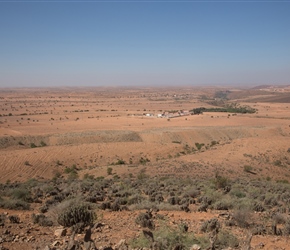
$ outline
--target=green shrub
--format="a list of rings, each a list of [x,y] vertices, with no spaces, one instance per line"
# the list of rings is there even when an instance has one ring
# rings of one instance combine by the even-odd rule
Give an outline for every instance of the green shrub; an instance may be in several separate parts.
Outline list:
[[[112,171],[114,170],[110,167],[107,168],[107,173],[108,175],[112,175]]]
[[[129,197],[128,198],[128,202],[127,200],[128,205],[136,204],[140,204],[145,198],[139,194],[135,194],[131,196]]]
[[[198,150],[202,150],[201,149],[204,145],[204,143],[195,143],[196,146]]]
[[[15,188],[10,191],[9,194],[11,198],[21,200],[28,202],[31,201],[31,194],[29,190],[25,188],[21,187],[17,188]]]
[[[224,188],[229,185],[229,181],[228,178],[221,176],[217,175],[214,181],[214,182],[216,189],[219,189]]]
[[[64,171],[66,174],[72,174],[70,173],[77,174],[77,170],[78,170],[75,164],[70,168],[71,167],[66,167]]]
[[[36,148],[37,147],[35,143],[30,143],[30,147],[32,148]]]
[[[141,169],[139,173],[137,175],[137,179],[139,180],[143,180],[148,178],[149,177],[146,173],[146,168],[142,168],[144,169]]]
[[[242,198],[246,197],[246,193],[242,192],[240,189],[236,188],[235,188],[230,191],[230,195],[234,196],[238,198]]]
[[[223,231],[225,230],[218,232],[217,240],[214,244],[219,246],[219,249],[223,249],[229,247],[233,248],[237,248],[239,246],[239,242],[237,238],[232,234],[227,231]]]
[[[78,224],[80,225],[81,223],[82,228],[92,224],[96,218],[96,216],[94,212],[90,210],[88,205],[81,203],[79,204],[72,204],[74,205],[68,207],[58,215],[57,222],[61,225],[65,227],[70,227],[74,226]]]
[[[94,180],[94,175],[91,175],[87,173],[83,176],[83,180]]]
[[[278,205],[278,195],[277,195],[270,193],[266,193],[265,197],[264,202],[265,205],[270,207],[274,207]]]
[[[137,238],[134,239],[129,242],[130,246],[134,249],[140,248],[164,250],[173,249],[189,249],[194,244],[200,244],[201,242],[191,233],[185,232],[183,225],[181,225],[177,228],[170,227],[163,225],[157,230],[153,232],[154,239],[154,248],[152,248],[152,240],[150,241],[145,235],[146,231],[143,231],[143,234]],[[204,244],[201,245],[205,248]]]
[[[267,176],[266,179],[267,181],[271,181],[271,177]]]
[[[224,199],[216,201],[213,205],[213,208],[216,210],[228,210],[233,208],[233,206],[232,202],[228,199],[224,198]]]
[[[75,180],[79,178],[79,176],[77,172],[70,172],[68,176],[68,180],[73,181],[71,180]]]
[[[117,159],[119,160],[114,164],[117,165],[123,165],[127,163],[123,160],[121,159]]]
[[[30,208],[30,204],[22,200],[14,199],[8,199],[6,200],[1,200],[0,203],[0,207],[5,209],[18,210],[29,210]]]

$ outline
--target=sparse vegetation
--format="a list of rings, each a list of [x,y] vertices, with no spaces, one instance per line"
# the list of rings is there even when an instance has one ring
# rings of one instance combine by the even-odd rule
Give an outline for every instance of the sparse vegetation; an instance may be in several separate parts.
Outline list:
[[[145,158],[141,157],[139,161],[139,163],[144,165],[145,164],[151,161],[147,158]]]
[[[209,244],[208,240],[202,240],[187,232],[186,226],[178,228],[167,228],[163,235],[160,230],[164,230],[169,225],[159,226],[163,223],[157,220],[158,214],[152,211],[165,210],[171,210],[186,211],[185,208],[190,209],[191,204],[195,204],[199,207],[198,211],[207,212],[208,209],[215,210],[228,210],[232,216],[231,220],[223,221],[213,218],[203,223],[201,230],[204,234],[217,232],[217,237],[215,243],[216,248],[221,247],[237,247],[239,242],[235,235],[225,229],[225,224],[240,227],[246,230],[250,230],[253,224],[253,211],[263,213],[269,212],[279,205],[279,212],[268,221],[282,224],[285,236],[289,231],[287,221],[287,202],[290,185],[286,182],[269,181],[267,185],[262,181],[231,180],[218,174],[212,182],[208,180],[188,179],[164,178],[148,178],[144,167],[135,178],[115,178],[111,179],[97,178],[86,174],[83,179],[72,182],[61,178],[56,182],[39,183],[35,180],[31,180],[25,183],[14,186],[8,183],[3,186],[0,198],[0,207],[7,209],[29,209],[31,203],[36,203],[40,199],[44,201],[40,208],[41,214],[34,214],[31,218],[32,222],[42,226],[50,226],[57,222],[61,225],[71,227],[79,232],[84,229],[84,225],[88,225],[94,221],[95,216],[92,208],[96,205],[103,210],[121,211],[128,209],[148,209],[147,213],[140,212],[136,219],[136,223],[146,230],[152,230],[153,237],[158,237],[163,244],[161,249],[165,249],[175,244],[181,244],[184,248],[188,246],[186,242],[194,242],[198,244]],[[132,241],[132,245],[141,246],[145,241],[147,245],[152,243],[141,236]],[[66,169],[68,175],[76,170],[76,166]],[[56,184],[63,187],[61,192],[56,188]],[[54,220],[53,215],[58,217]],[[72,197],[81,197],[77,199]]]
[[[98,245],[104,248],[106,243],[114,249],[115,239],[123,234],[114,235],[116,231],[121,232],[126,227],[126,235],[137,235],[132,241],[127,241],[129,247],[163,249],[190,249],[194,243],[203,249],[241,249],[246,234],[260,235],[265,249],[269,247],[262,238],[276,239],[279,243],[290,234],[289,202],[290,198],[290,162],[288,144],[289,120],[283,108],[273,115],[278,109],[278,105],[271,112],[272,104],[253,103],[249,105],[258,110],[260,115],[240,115],[246,113],[250,114],[254,109],[237,104],[228,104],[227,96],[248,104],[252,97],[245,102],[239,96],[239,91],[215,93],[212,89],[200,100],[196,98],[200,93],[188,91],[181,94],[162,87],[162,92],[146,89],[146,93],[140,97],[133,91],[124,90],[128,96],[122,96],[112,88],[108,91],[81,92],[80,98],[77,90],[70,90],[67,96],[40,96],[36,90],[34,97],[24,102],[25,97],[17,99],[0,97],[2,112],[0,124],[3,133],[0,139],[3,173],[0,189],[0,207],[6,213],[0,214],[1,240],[4,248],[13,241],[15,246],[22,244],[28,248],[38,247],[40,237],[49,248],[69,249],[66,244],[74,232],[83,233],[75,237],[75,242],[85,238],[84,226],[96,222],[87,214],[98,213],[98,221],[91,230]],[[70,229],[65,229],[67,235],[59,239],[52,234],[58,225],[58,221]],[[206,108],[196,108],[195,113],[206,113],[202,116],[191,116],[188,110],[191,105],[199,105],[200,101],[205,102]],[[143,107],[154,116],[149,119],[142,116]],[[179,119],[173,115],[166,111],[179,112]],[[83,210],[75,208],[73,212],[68,209],[84,205]],[[205,114],[209,112],[236,112],[229,114],[225,113]],[[38,179],[25,180],[33,175]],[[38,128],[30,134],[29,129]],[[14,103],[9,107],[10,99]]]
[[[73,167],[66,167],[64,171],[67,175],[68,174],[72,173],[76,174],[78,169],[77,169],[76,165],[71,166]]]

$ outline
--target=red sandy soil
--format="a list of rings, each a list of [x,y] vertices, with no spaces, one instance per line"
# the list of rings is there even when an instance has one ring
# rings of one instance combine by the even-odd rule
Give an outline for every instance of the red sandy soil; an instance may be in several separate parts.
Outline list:
[[[113,167],[113,172],[121,176],[138,173],[144,166],[138,163],[142,157],[151,160],[146,165],[146,173],[154,176],[175,175],[203,178],[212,177],[216,171],[229,177],[262,178],[270,177],[275,180],[290,180],[290,153],[286,151],[290,146],[290,103],[251,101],[274,93],[268,91],[252,92],[247,97],[236,94],[236,99],[258,110],[253,114],[206,113],[200,115],[184,116],[172,119],[143,116],[147,113],[157,114],[171,110],[188,110],[199,107],[213,107],[209,103],[204,101],[203,96],[213,97],[216,88],[188,88],[183,89],[171,88],[155,88],[131,89],[127,88],[55,89],[1,89],[0,97],[0,182],[13,181],[24,181],[30,178],[51,179],[57,171],[63,173],[65,168],[74,164],[80,169],[80,176],[88,173],[97,176],[107,176],[107,166]],[[102,213],[102,221],[106,226],[101,228],[101,236],[96,232],[93,236],[100,245],[117,243],[122,238],[129,238],[141,232],[134,222],[136,211],[124,212]],[[190,230],[198,234],[196,223],[200,223],[204,220],[219,215],[207,213],[171,211],[173,212],[159,212],[167,215],[172,225],[184,219],[189,222]],[[266,246],[262,249],[288,249],[288,238],[269,236],[253,236],[252,246],[258,246],[261,242]],[[23,223],[10,229],[20,233],[30,227],[36,246],[43,239],[43,245],[53,237],[54,228],[38,231],[37,226]],[[29,244],[14,242],[10,249],[31,249]],[[21,214],[22,221],[28,220],[31,212],[9,211],[9,214]],[[204,143],[205,145],[200,151],[186,152],[186,148],[196,148],[195,143]],[[244,172],[244,165],[252,166],[254,174]],[[125,165],[110,165],[120,159],[125,160]],[[35,143],[37,147],[31,148],[30,143]],[[46,146],[40,146],[42,140]],[[219,143],[212,146],[214,141]],[[283,93],[288,91],[286,87]]]

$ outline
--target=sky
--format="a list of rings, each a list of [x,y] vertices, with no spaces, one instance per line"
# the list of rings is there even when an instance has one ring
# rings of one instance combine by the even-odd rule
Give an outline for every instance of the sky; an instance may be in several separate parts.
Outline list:
[[[190,85],[229,85],[252,86],[264,84],[290,84],[290,1],[236,0],[173,1],[157,0],[105,1],[29,0],[0,0],[0,87],[99,86],[162,86],[171,85],[175,86]]]

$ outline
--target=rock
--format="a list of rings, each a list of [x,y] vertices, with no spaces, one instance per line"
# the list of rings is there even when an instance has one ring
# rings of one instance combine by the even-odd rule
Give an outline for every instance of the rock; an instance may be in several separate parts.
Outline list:
[[[85,229],[84,244],[84,249],[87,250],[95,250],[96,248],[94,241],[91,238],[91,228],[89,225],[89,227]]]
[[[8,220],[9,219],[11,223],[19,224],[20,223],[20,219],[18,215],[10,215],[12,216],[8,216]]]
[[[50,250],[50,247],[49,246],[45,246],[43,250]]]
[[[55,236],[58,237],[66,236],[67,230],[64,228],[58,228],[60,229],[56,229],[54,233]]]
[[[226,213],[221,213],[217,216],[220,217],[222,217],[228,220],[229,218],[230,220],[230,214]]]
[[[72,249],[74,245],[75,241],[75,232],[73,232],[69,240],[67,249]]]
[[[105,224],[101,223],[97,223],[93,226],[92,230],[94,230],[105,226]]]
[[[88,241],[86,242],[85,240],[83,248],[85,250],[96,250],[97,249],[93,241]]]
[[[53,247],[58,246],[61,244],[59,241],[54,241],[52,244]]]
[[[18,242],[19,240],[19,235],[16,235],[13,241],[14,242]]]
[[[109,246],[103,246],[105,247],[100,247],[100,250],[113,250],[113,248]]]
[[[260,242],[258,246],[260,250],[261,249],[265,247],[265,244],[262,242]]]
[[[176,244],[178,245],[174,246],[172,250],[183,250],[184,248],[185,247],[181,244]]]
[[[201,247],[199,245],[195,244],[189,249],[192,250],[201,250]]]
[[[85,230],[85,234],[84,239],[85,243],[87,241],[91,241],[91,236],[92,232],[91,231],[91,227],[87,227]]]
[[[10,231],[7,229],[5,229],[3,233],[4,234],[8,235],[9,233],[10,235]]]
[[[128,246],[125,239],[121,239],[114,247],[114,250],[128,250]]]

